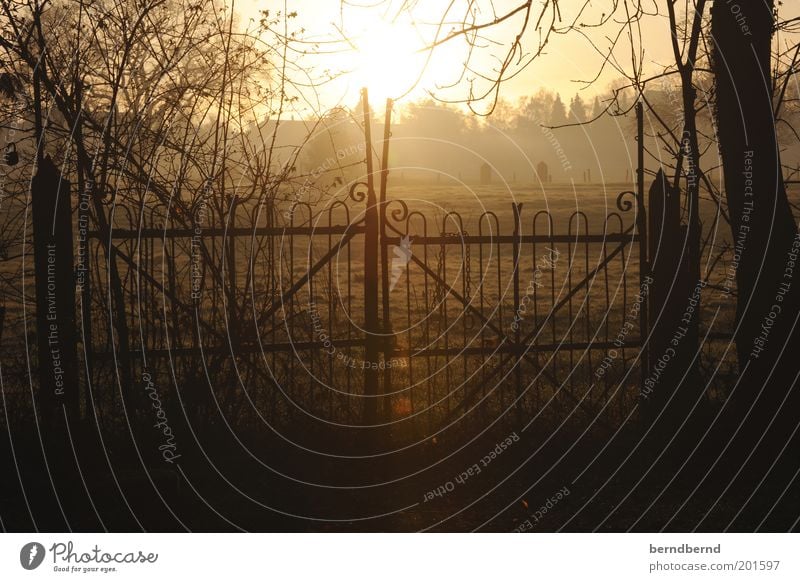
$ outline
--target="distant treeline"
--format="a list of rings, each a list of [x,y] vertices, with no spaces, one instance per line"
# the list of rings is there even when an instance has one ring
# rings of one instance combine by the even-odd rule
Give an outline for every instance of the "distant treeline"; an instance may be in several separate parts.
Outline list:
[[[397,108],[392,129],[391,160],[394,181],[460,181],[474,183],[481,181],[481,166],[489,164],[493,183],[602,182],[629,182],[634,179],[635,155],[633,104],[636,98],[631,92],[611,87],[606,93],[588,97],[577,94],[568,99],[544,88],[515,102],[501,100],[490,117],[478,117],[458,107],[430,100],[413,102]],[[356,147],[364,140],[360,125],[364,113],[356,109],[352,111],[338,110],[332,112],[318,125],[301,158],[302,172],[311,174],[315,185],[345,181],[362,173],[363,148]],[[683,132],[679,88],[663,85],[647,92],[646,97],[653,110],[670,124],[677,136]],[[713,146],[714,130],[708,102],[699,118],[706,146]],[[783,135],[788,150],[784,154],[785,164],[796,168],[799,159],[796,139]],[[373,139],[377,145],[382,138],[382,108],[373,113]],[[659,159],[670,159],[673,153],[655,148],[647,162],[655,168]],[[308,123],[295,121],[296,129],[288,132],[302,134]],[[703,147],[704,155],[716,155],[716,147]]]

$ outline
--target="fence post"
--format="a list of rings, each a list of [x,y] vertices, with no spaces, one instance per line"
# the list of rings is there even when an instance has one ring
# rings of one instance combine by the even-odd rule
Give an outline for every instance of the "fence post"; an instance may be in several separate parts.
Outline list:
[[[652,329],[648,330],[650,336],[649,345],[652,356],[652,362],[648,362],[647,377],[652,382],[653,367],[658,364],[658,360],[662,357],[669,340],[667,329],[674,315],[673,305],[668,303],[673,280],[677,273],[679,256],[675,251],[680,249],[679,241],[680,215],[675,212],[679,198],[672,189],[663,171],[659,170],[649,190],[649,232],[648,251],[653,282],[650,289],[649,318]],[[642,395],[645,402],[652,403],[653,387],[643,383]]]
[[[644,131],[643,104],[640,100],[636,106],[637,128],[637,175],[636,194],[637,206],[636,210],[637,232],[639,239],[639,292],[642,298],[642,303],[640,307],[640,335],[642,344],[640,354],[640,393],[644,388],[644,384],[650,372],[649,323],[650,290],[646,279],[652,275],[649,259],[653,256],[648,253],[648,235],[652,235],[655,230],[648,227],[647,217],[652,214],[645,211],[644,184]]]
[[[656,418],[661,417],[660,425],[668,432],[669,423],[679,417],[682,408],[679,404],[680,398],[675,392],[681,383],[681,378],[692,355],[687,349],[681,322],[687,304],[689,289],[689,258],[685,250],[687,227],[681,225],[680,191],[668,183],[663,170],[659,170],[650,189],[650,235],[649,246],[650,268],[653,281],[650,287],[649,320],[652,327],[650,331],[650,345],[651,359],[642,391],[643,403],[649,422],[655,422]],[[670,413],[663,413],[664,408],[671,400]]]
[[[367,424],[375,424],[377,417],[378,373],[379,343],[382,341],[378,319],[378,255],[377,248],[379,241],[379,223],[375,195],[371,191],[367,198],[367,207],[365,221],[365,245],[364,292],[365,342],[365,397],[364,419]]]
[[[368,191],[365,215],[364,282],[365,355],[364,360],[364,424],[377,424],[378,368],[378,357],[381,339],[378,318],[378,268],[379,218],[374,187],[371,129],[371,116],[367,89],[362,89],[362,103],[364,115],[364,125],[366,148],[367,182]]]
[[[228,219],[227,231],[228,245],[227,249],[228,255],[228,269],[229,287],[230,291],[227,298],[228,304],[227,314],[228,320],[228,330],[232,345],[238,346],[239,332],[237,309],[236,276],[236,253],[234,228],[236,228],[236,211],[238,206],[239,200],[238,196],[232,196]]]
[[[90,392],[92,385],[94,360],[91,309],[91,271],[90,254],[91,250],[89,224],[90,219],[89,206],[89,192],[85,186],[79,196],[78,215],[78,265],[76,269],[77,290],[81,295],[81,331],[86,373],[86,379],[83,392],[83,401],[86,412],[92,408]]]
[[[390,416],[391,408],[390,394],[392,393],[392,368],[394,341],[391,319],[389,295],[390,294],[388,248],[386,240],[386,213],[388,178],[389,173],[388,164],[393,101],[387,98],[386,107],[381,165],[380,200],[380,236],[382,299],[384,346],[383,357],[385,364],[383,375],[383,388],[382,393],[384,394],[383,411],[384,418],[388,420]]]
[[[79,411],[75,323],[75,289],[70,190],[70,182],[63,178],[48,155],[40,160],[31,190],[33,223],[36,306],[36,322],[38,353],[38,367],[43,418],[50,422],[62,416],[60,408],[64,407],[71,418],[77,420]]]
[[[522,372],[523,348],[521,344],[521,328],[517,320],[521,309],[520,280],[520,247],[521,225],[521,215],[522,203],[512,203],[514,224],[512,249],[513,269],[514,314],[515,326],[514,346],[515,352],[515,384],[517,399],[516,407],[518,419],[522,420],[522,403],[521,399],[522,391]]]

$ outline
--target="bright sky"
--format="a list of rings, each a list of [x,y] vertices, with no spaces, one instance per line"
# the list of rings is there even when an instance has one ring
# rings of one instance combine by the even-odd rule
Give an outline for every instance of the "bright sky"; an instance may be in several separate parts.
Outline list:
[[[434,90],[440,97],[458,99],[468,95],[468,79],[492,74],[500,57],[505,57],[508,41],[516,35],[522,22],[522,13],[492,29],[488,40],[479,41],[477,50],[470,56],[473,71],[462,76],[463,64],[469,55],[468,46],[462,39],[436,48],[425,67],[427,54],[417,52],[452,30],[453,22],[462,20],[467,0],[344,0],[250,0],[236,0],[236,10],[243,18],[256,17],[259,10],[298,12],[298,17],[292,21],[295,30],[304,28],[306,38],[322,43],[317,47],[305,47],[316,54],[302,57],[302,67],[317,75],[326,70],[345,73],[322,90],[321,99],[324,107],[356,104],[361,86],[369,86],[372,103],[382,102],[386,97],[415,100]],[[610,45],[609,38],[622,28],[613,22],[599,28],[582,28],[567,35],[552,35],[543,54],[517,76],[503,85],[501,97],[512,100],[545,88],[560,92],[565,99],[582,90],[584,99],[604,91],[610,82],[622,76],[611,65],[589,89],[576,80],[593,80],[602,65],[602,57],[591,45],[604,49]],[[642,36],[645,46],[644,63],[651,72],[660,70],[673,59],[666,15],[643,18]],[[520,0],[487,0],[475,3],[485,11],[474,16],[477,22],[489,21],[520,4]],[[588,24],[599,22],[610,5],[623,3],[600,0],[580,15],[580,21]],[[631,71],[631,44],[623,37],[617,50],[618,66]],[[524,61],[537,49],[539,35],[531,24],[523,39]],[[583,2],[561,2],[561,26],[579,16],[565,11],[578,9]],[[452,6],[447,24],[438,26],[448,6]],[[504,47],[491,41],[505,41]],[[800,11],[800,7],[787,9]],[[544,21],[549,22],[549,12]]]

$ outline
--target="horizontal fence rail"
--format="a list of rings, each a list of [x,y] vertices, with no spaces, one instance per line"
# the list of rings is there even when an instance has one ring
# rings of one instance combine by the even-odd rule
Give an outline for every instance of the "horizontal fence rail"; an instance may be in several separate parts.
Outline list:
[[[143,373],[197,379],[185,400],[200,412],[211,405],[236,405],[244,391],[256,413],[274,420],[311,416],[325,423],[363,423],[365,369],[383,371],[379,395],[380,422],[391,422],[399,436],[419,434],[464,413],[497,414],[511,407],[528,416],[548,403],[566,410],[579,402],[584,414],[625,413],[637,399],[637,357],[642,340],[640,329],[627,329],[621,345],[618,337],[640,283],[639,232],[622,218],[631,207],[623,204],[591,233],[587,217],[579,212],[569,216],[560,230],[557,219],[547,212],[524,214],[522,205],[512,207],[513,222],[485,212],[467,229],[463,217],[451,211],[433,226],[429,218],[399,202],[388,203],[381,213],[383,235],[364,221],[368,199],[356,195],[320,211],[300,204],[283,213],[275,207],[243,207],[234,200],[218,218],[222,225],[183,225],[164,208],[120,209],[110,233],[89,232],[91,327],[91,358],[95,374],[110,382],[115,374],[128,374],[120,384],[132,394]],[[386,249],[381,266],[391,287],[370,286],[365,279],[365,251],[370,247]],[[373,332],[365,332],[364,307],[369,292],[390,309]],[[124,300],[122,312],[113,305],[111,262]],[[612,350],[619,355],[601,366]]]
[[[565,414],[577,401],[585,414],[625,415],[637,401],[639,381],[638,360],[643,338],[637,308],[631,325],[630,312],[639,290],[643,268],[639,251],[641,236],[632,225],[624,225],[623,214],[632,208],[620,201],[620,212],[607,215],[597,234],[591,233],[587,216],[579,211],[570,215],[561,231],[551,213],[540,211],[526,217],[521,204],[513,207],[514,224],[502,224],[496,213],[483,213],[468,229],[462,216],[451,211],[433,225],[425,214],[411,210],[401,201],[388,202],[385,213],[389,234],[381,240],[394,260],[386,266],[392,274],[390,321],[384,322],[387,337],[384,361],[393,363],[382,391],[392,398],[391,412],[425,417],[429,430],[460,415],[473,412],[494,417],[513,408],[522,418],[529,418],[545,405],[560,407]]]

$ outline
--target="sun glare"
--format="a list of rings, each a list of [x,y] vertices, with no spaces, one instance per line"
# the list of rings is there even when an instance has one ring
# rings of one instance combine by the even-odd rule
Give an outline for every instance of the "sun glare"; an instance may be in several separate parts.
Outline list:
[[[384,0],[362,4],[358,2],[314,2],[306,1],[294,24],[301,31],[302,41],[294,47],[301,56],[297,65],[312,77],[326,80],[314,88],[325,107],[337,105],[352,106],[358,101],[361,88],[368,87],[374,108],[380,108],[386,98],[416,100],[448,87],[460,79],[469,47],[458,39],[436,46],[435,50],[429,50],[432,43],[446,33],[437,25],[442,16],[442,4],[433,0],[409,3],[404,0]],[[261,3],[256,0],[243,0],[252,3],[251,14]]]
[[[367,87],[374,102],[388,98],[398,98],[413,90],[425,64],[424,55],[418,51],[424,46],[422,42],[411,25],[391,24],[376,19],[364,32],[351,40],[354,50],[354,61],[352,65],[351,82],[354,89]]]

